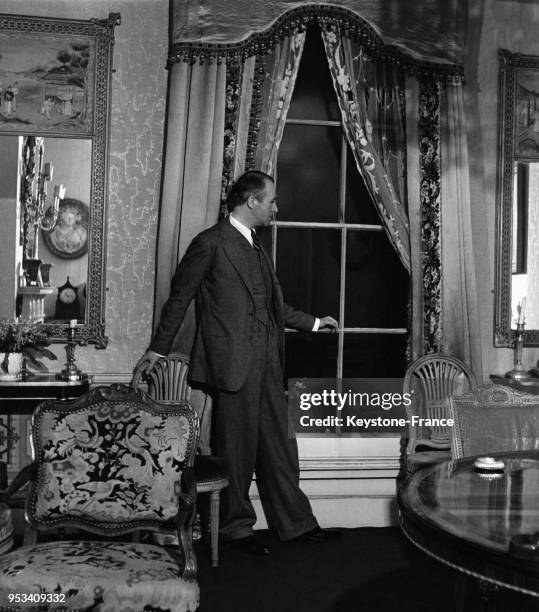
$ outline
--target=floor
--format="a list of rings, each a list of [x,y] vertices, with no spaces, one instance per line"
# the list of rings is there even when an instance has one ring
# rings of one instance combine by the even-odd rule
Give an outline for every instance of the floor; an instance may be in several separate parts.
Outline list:
[[[433,612],[455,611],[455,594],[456,572],[425,555],[406,540],[397,527],[379,528],[343,529],[340,541],[321,544],[279,542],[268,532],[261,532],[261,538],[272,546],[272,554],[267,557],[252,557],[222,545],[219,568],[211,568],[206,547],[201,542],[196,546],[199,562],[199,582],[201,590],[201,612]],[[539,610],[539,600],[505,591],[494,597],[496,612],[509,612]],[[482,608],[478,588],[473,584],[467,588],[464,611],[475,611]]]

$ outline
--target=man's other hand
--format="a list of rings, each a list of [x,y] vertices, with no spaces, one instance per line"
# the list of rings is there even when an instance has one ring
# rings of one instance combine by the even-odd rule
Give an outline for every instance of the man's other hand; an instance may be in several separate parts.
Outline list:
[[[330,316],[320,317],[320,324],[318,329],[320,330],[324,329],[328,329],[331,331],[336,331],[338,327],[338,322],[332,317]]]
[[[138,362],[133,371],[133,380],[140,378],[142,375],[150,373],[161,356],[153,351],[148,349],[143,355]]]

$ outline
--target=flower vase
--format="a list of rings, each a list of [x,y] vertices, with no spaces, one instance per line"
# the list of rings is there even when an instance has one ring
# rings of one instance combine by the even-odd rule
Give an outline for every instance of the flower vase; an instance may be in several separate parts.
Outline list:
[[[12,381],[21,379],[23,367],[23,353],[0,353],[0,381]]]

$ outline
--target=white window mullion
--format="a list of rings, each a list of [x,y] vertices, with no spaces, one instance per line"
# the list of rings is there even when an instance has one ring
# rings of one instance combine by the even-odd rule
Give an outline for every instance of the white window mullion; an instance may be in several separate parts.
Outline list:
[[[347,232],[345,222],[346,184],[347,150],[344,132],[341,132],[341,156],[339,206],[339,221],[342,225],[341,230],[341,250],[340,273],[340,279],[339,312],[338,316],[339,326],[337,366],[337,378],[342,378],[343,370],[344,334],[345,296],[346,274],[346,246]]]

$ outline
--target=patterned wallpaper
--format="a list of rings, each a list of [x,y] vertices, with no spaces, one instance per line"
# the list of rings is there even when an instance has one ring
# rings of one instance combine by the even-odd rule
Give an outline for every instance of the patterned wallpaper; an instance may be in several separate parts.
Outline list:
[[[106,274],[107,286],[105,322],[109,343],[105,350],[97,350],[91,346],[76,349],[78,367],[104,381],[122,380],[130,376],[133,366],[149,343],[152,322],[155,252],[166,100],[167,72],[165,68],[168,45],[168,0],[2,0],[2,12],[42,16],[89,19],[107,17],[110,12],[120,12],[122,24],[116,28],[113,56],[112,98]],[[66,359],[62,344],[54,347],[59,359],[50,363],[52,370],[61,370]]]
[[[161,174],[165,112],[167,72],[165,66],[168,43],[168,16],[167,1],[125,2],[114,7],[122,14],[122,24],[117,30],[114,58],[115,73],[113,77],[107,242],[106,332],[109,337],[109,345],[105,351],[97,351],[92,348],[85,351],[85,369],[90,372],[130,373],[134,364],[149,342],[151,330],[154,283],[155,250]]]

